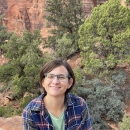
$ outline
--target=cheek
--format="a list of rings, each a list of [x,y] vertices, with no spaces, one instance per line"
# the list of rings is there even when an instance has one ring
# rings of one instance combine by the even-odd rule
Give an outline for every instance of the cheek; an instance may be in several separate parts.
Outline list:
[[[42,87],[45,87],[45,80],[43,78],[42,83]]]
[[[47,88],[51,83],[47,81],[44,79],[43,79],[42,83],[42,87]]]

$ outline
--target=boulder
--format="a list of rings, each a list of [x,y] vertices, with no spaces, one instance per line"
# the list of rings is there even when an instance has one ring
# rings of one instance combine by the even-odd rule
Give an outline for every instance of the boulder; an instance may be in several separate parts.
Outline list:
[[[0,117],[0,130],[22,130],[22,117],[20,116],[14,116],[12,117],[6,118]]]

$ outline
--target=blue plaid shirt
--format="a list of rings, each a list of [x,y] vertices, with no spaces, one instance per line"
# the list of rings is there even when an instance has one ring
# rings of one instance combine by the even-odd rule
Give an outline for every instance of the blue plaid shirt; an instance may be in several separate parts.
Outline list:
[[[92,124],[91,117],[90,117],[87,105],[83,98],[76,96],[72,94],[68,94],[66,97],[65,108],[66,108],[64,112],[65,120],[65,130],[92,130]],[[23,130],[54,130],[54,127],[52,123],[51,119],[43,101],[44,95],[45,97],[44,93],[38,97],[33,100],[27,105],[23,111]]]

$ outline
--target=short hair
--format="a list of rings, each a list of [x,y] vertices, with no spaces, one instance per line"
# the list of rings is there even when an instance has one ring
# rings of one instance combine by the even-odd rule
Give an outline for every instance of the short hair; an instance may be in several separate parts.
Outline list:
[[[75,84],[75,76],[73,71],[71,67],[67,62],[68,61],[58,60],[51,60],[51,61],[45,64],[42,69],[40,73],[40,85],[42,88],[45,94],[46,94],[46,92],[43,86],[42,85],[42,81],[45,77],[44,74],[50,72],[55,68],[60,66],[64,66],[67,70],[69,75],[73,80],[72,86],[68,89],[66,90],[65,94],[68,94],[72,89]]]

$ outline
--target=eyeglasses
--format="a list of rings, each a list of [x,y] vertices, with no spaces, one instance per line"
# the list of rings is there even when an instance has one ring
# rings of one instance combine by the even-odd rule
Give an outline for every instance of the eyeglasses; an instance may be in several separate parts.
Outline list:
[[[53,81],[56,76],[57,78],[60,82],[65,82],[66,80],[67,79],[71,77],[69,75],[61,74],[56,75],[54,74],[45,73],[44,75],[49,82]]]

